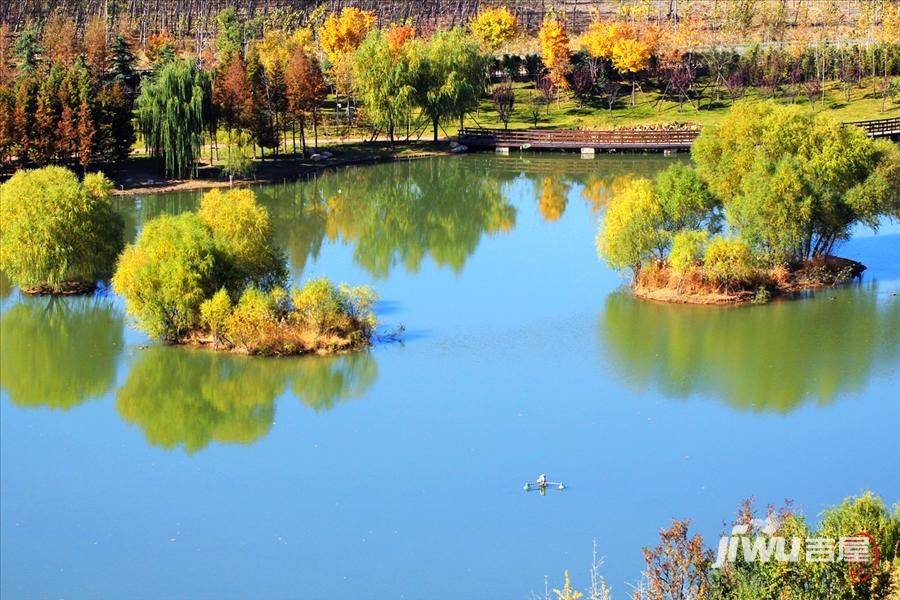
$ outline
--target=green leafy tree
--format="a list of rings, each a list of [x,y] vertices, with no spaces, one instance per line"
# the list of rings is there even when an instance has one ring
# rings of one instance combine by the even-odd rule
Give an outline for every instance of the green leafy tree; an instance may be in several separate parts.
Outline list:
[[[38,66],[38,59],[41,52],[39,33],[35,27],[31,25],[21,31],[17,37],[13,47],[13,53],[18,59],[18,68],[21,73],[25,74],[29,74],[35,71]]]
[[[202,325],[201,305],[223,287],[236,300],[246,288],[274,289],[286,280],[287,274],[284,258],[272,245],[270,220],[264,208],[256,203],[253,192],[249,190],[232,190],[224,193],[214,189],[201,200],[199,213],[187,212],[176,216],[162,215],[147,222],[136,242],[128,246],[120,257],[112,282],[115,290],[125,298],[127,311],[148,334],[175,343]]]
[[[246,29],[244,24],[238,15],[235,7],[228,7],[220,12],[217,17],[218,33],[216,39],[216,46],[218,53],[217,57],[220,64],[224,64],[230,61],[235,54],[242,54],[246,40]]]
[[[719,203],[692,168],[681,164],[674,164],[657,175],[654,182],[644,178],[632,180],[611,200],[597,238],[598,252],[614,269],[630,268],[636,273],[650,262],[662,262],[668,258],[673,236],[684,230],[702,230],[716,231],[719,227]]]
[[[279,133],[275,127],[273,107],[269,93],[270,82],[260,61],[259,52],[255,45],[251,45],[246,62],[246,69],[248,84],[247,94],[243,108],[243,122],[257,145],[263,148],[277,149],[279,142]]]
[[[124,221],[111,204],[111,182],[101,174],[89,174],[81,183],[70,170],[60,167],[47,167],[40,169],[19,171],[0,187],[3,200],[0,204],[0,266],[15,284],[24,289],[34,288],[44,291],[56,292],[71,284],[90,286],[99,278],[107,277],[112,271],[117,256],[123,245]]]
[[[215,278],[215,246],[211,232],[195,213],[184,213],[177,216],[163,215],[147,222],[136,242],[127,246],[119,259],[117,269],[112,280],[113,289],[125,298],[127,313],[136,319],[138,326],[151,335],[167,341],[174,341],[199,323],[199,308],[202,302],[219,287]]]
[[[705,226],[715,230],[718,226],[720,203],[709,190],[694,168],[681,163],[675,163],[655,177],[655,191],[663,205],[666,218],[665,228],[670,231],[677,231],[683,229],[697,229]]]
[[[141,129],[153,155],[163,161],[166,174],[177,177],[183,177],[196,173],[196,163],[204,135],[204,119],[211,96],[211,86],[209,74],[198,68],[196,62],[183,59],[175,59],[166,63],[152,79],[144,82],[137,100],[137,111]]]
[[[461,124],[465,114],[477,107],[484,89],[486,67],[489,60],[482,53],[480,45],[460,27],[447,31],[438,31],[427,41],[416,41],[411,51],[418,60],[415,68],[417,73],[415,88],[417,93],[416,103],[432,122],[434,138],[437,142],[439,123],[458,118]]]
[[[284,257],[275,248],[272,237],[272,227],[268,212],[256,201],[254,193],[248,189],[235,189],[227,191],[212,190],[204,194],[198,212],[199,217],[211,231],[217,254],[217,280],[219,284],[236,293],[248,286],[253,286],[267,291],[277,286],[284,286],[288,275]]]
[[[385,33],[379,30],[372,30],[353,55],[353,79],[357,97],[364,102],[367,114],[375,126],[386,130],[390,142],[394,141],[396,127],[409,119],[415,95],[413,61],[409,51],[410,43],[398,48],[392,47]]]
[[[109,65],[108,77],[111,82],[120,84],[126,93],[130,101],[134,100],[138,86],[140,82],[140,77],[136,70],[135,65],[136,60],[129,43],[123,35],[117,35],[113,40],[111,53],[109,59]]]
[[[771,103],[738,103],[720,124],[705,128],[693,147],[692,152],[699,174],[723,203],[727,220],[733,229],[750,244],[753,251],[771,264],[801,262],[831,254],[837,243],[847,239],[854,225],[860,223],[875,227],[884,217],[896,217],[900,212],[897,189],[900,185],[897,147],[872,142],[859,127],[844,127],[827,115],[815,114],[795,106],[784,107]]]

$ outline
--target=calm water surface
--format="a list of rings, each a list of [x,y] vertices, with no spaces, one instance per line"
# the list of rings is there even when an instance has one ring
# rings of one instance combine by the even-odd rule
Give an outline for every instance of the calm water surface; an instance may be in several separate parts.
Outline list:
[[[809,516],[867,487],[900,501],[897,389],[900,385],[900,227],[886,227],[876,236],[861,232],[841,252],[870,266],[861,284],[796,301],[731,310],[636,303],[620,290],[624,280],[598,261],[593,240],[605,202],[630,176],[654,174],[673,158],[455,157],[344,170],[307,182],[256,188],[275,220],[296,281],[317,275],[378,288],[382,333],[405,326],[404,343],[379,343],[369,352],[337,358],[251,359],[155,345],[130,326],[118,298],[104,293],[88,299],[23,299],[2,280],[2,487],[0,589],[4,598],[288,598],[526,598],[569,569],[576,585],[586,586],[593,538],[606,559],[603,572],[621,599],[642,570],[641,551],[673,517],[687,517],[712,542],[746,496],[763,503],[792,498]],[[194,209],[197,194],[146,196],[120,203],[132,237],[154,215]],[[570,485],[564,493],[525,494],[521,484],[543,472]]]

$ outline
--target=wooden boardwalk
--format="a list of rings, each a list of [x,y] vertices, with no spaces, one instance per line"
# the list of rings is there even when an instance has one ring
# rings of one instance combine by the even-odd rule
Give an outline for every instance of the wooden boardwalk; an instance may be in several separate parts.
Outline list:
[[[501,148],[514,149],[629,150],[633,151],[656,150],[688,150],[700,132],[700,127],[689,129],[653,130],[634,129],[594,130],[538,129],[514,130],[476,128],[466,128],[459,131],[458,142],[474,149],[488,149]],[[870,137],[879,138],[900,139],[900,118],[884,119],[844,123],[863,128]]]

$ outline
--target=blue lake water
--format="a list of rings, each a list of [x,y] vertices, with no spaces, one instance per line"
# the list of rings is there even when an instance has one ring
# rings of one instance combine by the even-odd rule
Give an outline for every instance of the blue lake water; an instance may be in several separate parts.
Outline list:
[[[759,505],[790,499],[810,517],[847,496],[870,488],[890,503],[900,500],[897,470],[900,373],[900,227],[888,224],[877,235],[861,230],[839,253],[869,266],[860,284],[816,293],[812,298],[741,308],[684,307],[635,302],[621,290],[625,280],[597,259],[594,238],[606,199],[632,175],[651,175],[677,159],[658,157],[472,156],[346,169],[311,181],[256,188],[272,214],[296,280],[318,276],[376,287],[382,334],[405,326],[402,343],[379,342],[367,353],[335,358],[251,359],[156,345],[128,324],[119,299],[106,293],[90,299],[24,299],[4,282],[2,314],[0,589],[4,598],[529,598],[569,570],[576,586],[587,586],[593,539],[605,561],[601,572],[622,599],[643,570],[641,552],[674,517],[689,519],[711,546],[742,500],[754,494]],[[131,235],[151,216],[196,207],[196,193],[122,200]],[[542,472],[569,485],[565,492],[524,493],[521,486]]]

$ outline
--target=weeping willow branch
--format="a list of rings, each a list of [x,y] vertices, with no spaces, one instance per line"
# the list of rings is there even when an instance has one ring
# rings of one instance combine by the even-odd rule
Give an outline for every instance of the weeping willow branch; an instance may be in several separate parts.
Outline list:
[[[141,129],[153,156],[163,161],[166,175],[180,178],[195,175],[197,170],[196,162],[203,140],[205,115],[210,114],[211,82],[208,74],[197,67],[196,60],[175,59],[165,64],[153,78],[144,84],[137,102],[138,117]]]

